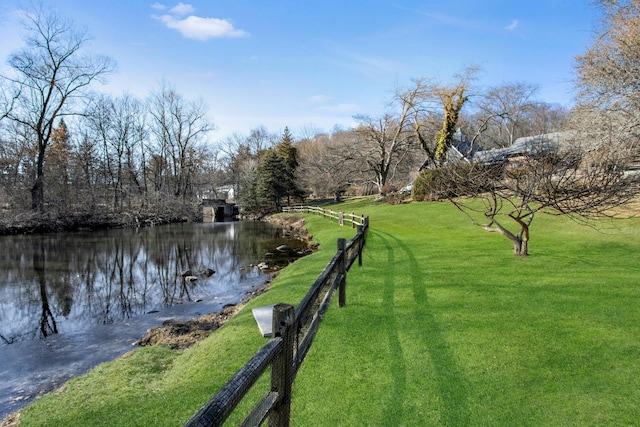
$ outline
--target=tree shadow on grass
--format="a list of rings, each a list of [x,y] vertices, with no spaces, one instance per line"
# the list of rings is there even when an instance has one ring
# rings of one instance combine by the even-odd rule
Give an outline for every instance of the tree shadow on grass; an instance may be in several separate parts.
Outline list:
[[[438,390],[442,400],[441,420],[443,425],[468,425],[470,420],[464,376],[456,363],[454,354],[446,340],[445,335],[429,304],[425,280],[428,276],[421,269],[411,248],[399,239],[389,234],[377,231],[373,233],[378,236],[387,252],[387,265],[385,269],[383,298],[383,302],[389,313],[388,324],[390,350],[392,357],[392,364],[391,368],[396,390],[394,396],[385,409],[383,422],[391,422],[402,414],[402,408],[406,385],[406,372],[404,366],[404,356],[399,338],[394,309],[394,296],[395,286],[394,279],[396,272],[396,247],[403,252],[402,256],[409,260],[409,274],[414,300],[416,304],[415,313],[417,318],[422,319],[425,330],[423,337],[423,343],[434,366]]]
[[[391,394],[391,399],[384,409],[382,423],[384,425],[392,425],[394,421],[402,418],[403,406],[406,388],[406,373],[404,353],[400,342],[394,310],[394,286],[393,279],[396,273],[395,268],[395,254],[393,249],[389,243],[384,237],[380,236],[387,253],[387,262],[383,282],[383,298],[382,302],[385,309],[384,323],[388,336],[388,340],[389,350],[391,354],[391,364],[390,366],[394,387]]]

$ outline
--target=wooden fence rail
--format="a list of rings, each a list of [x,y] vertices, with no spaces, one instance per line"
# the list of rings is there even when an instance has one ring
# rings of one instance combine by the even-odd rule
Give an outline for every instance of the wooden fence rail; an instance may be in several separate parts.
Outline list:
[[[359,225],[363,225],[365,220],[364,214],[359,216],[354,213],[346,213],[342,211],[335,211],[316,206],[307,206],[299,205],[297,206],[283,207],[282,212],[295,212],[314,213],[330,219],[335,219],[342,227],[345,222],[350,222],[353,228]]]
[[[338,306],[343,307],[346,303],[346,280],[347,272],[356,260],[362,265],[362,254],[369,228],[369,218],[362,216],[350,215],[321,208],[306,206],[297,206],[285,210],[289,212],[313,212],[338,221],[340,225],[344,225],[344,217],[348,218],[353,227],[358,226],[357,234],[347,243],[345,239],[338,239],[337,252],[318,277],[296,308],[287,304],[274,305],[272,321],[272,337],[223,387],[185,426],[192,427],[221,426],[262,374],[271,366],[271,380],[270,389],[242,422],[241,426],[258,426],[267,419],[270,427],[288,427],[290,422],[291,389],[298,370],[310,348],[321,321],[329,307],[333,295],[338,289]]]

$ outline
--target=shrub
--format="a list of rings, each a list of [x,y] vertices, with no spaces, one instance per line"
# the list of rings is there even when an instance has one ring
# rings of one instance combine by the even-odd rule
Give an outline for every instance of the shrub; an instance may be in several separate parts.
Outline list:
[[[445,197],[443,190],[445,187],[446,178],[442,168],[437,168],[433,169],[423,169],[419,174],[414,183],[412,190],[412,196],[414,201],[428,201],[439,200]]]

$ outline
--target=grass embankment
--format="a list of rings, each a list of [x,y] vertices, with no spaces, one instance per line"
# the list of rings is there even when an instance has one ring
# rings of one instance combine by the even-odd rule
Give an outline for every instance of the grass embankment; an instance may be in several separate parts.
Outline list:
[[[292,426],[427,425],[635,425],[640,417],[640,226],[638,219],[602,223],[602,231],[576,224],[565,218],[538,216],[533,225],[529,259],[514,257],[508,240],[475,228],[449,204],[431,203],[390,206],[361,201],[345,204],[342,209],[370,215],[371,225],[362,267],[354,266],[348,275],[347,304],[342,310],[332,305],[295,382],[292,409]],[[297,303],[334,252],[335,239],[351,231],[317,217],[307,216],[310,230],[321,242],[321,251],[285,270],[267,293],[250,302],[236,318],[194,348],[176,354],[159,346],[138,351],[127,359],[103,365],[87,376],[71,381],[65,392],[45,397],[23,411],[22,425],[180,425],[229,377],[264,341],[257,332],[249,308],[281,301]]]

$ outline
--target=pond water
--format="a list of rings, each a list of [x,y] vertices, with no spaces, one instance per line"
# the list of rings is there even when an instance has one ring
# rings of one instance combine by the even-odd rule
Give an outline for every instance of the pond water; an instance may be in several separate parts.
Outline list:
[[[143,336],[146,330],[171,318],[189,318],[221,310],[224,305],[237,303],[247,294],[262,286],[271,276],[255,266],[263,261],[276,262],[277,246],[284,244],[294,249],[306,247],[304,242],[283,236],[283,231],[266,223],[241,221],[222,223],[182,223],[150,228],[19,236],[0,236],[0,394],[0,418],[23,406],[36,396],[57,387],[69,378],[85,372],[98,364],[115,358],[135,348],[132,344]]]

